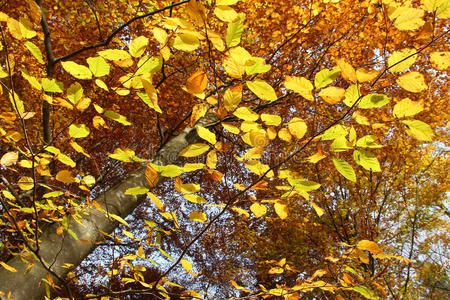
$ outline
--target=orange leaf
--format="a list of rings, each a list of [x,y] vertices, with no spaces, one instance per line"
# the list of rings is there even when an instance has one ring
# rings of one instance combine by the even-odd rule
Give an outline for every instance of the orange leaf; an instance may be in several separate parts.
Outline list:
[[[186,88],[190,94],[202,94],[205,89],[207,85],[207,78],[206,74],[202,71],[198,71],[194,73],[187,79],[186,84]]]

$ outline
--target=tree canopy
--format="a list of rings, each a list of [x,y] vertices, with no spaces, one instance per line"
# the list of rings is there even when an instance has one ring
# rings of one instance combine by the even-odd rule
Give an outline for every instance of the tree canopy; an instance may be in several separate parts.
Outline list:
[[[315,299],[446,298],[450,297],[448,235],[450,204],[448,200],[448,95],[450,60],[448,29],[450,0],[298,0],[294,1],[202,0],[167,1],[163,0],[61,1],[8,0],[0,2],[0,140],[0,299],[131,299],[254,298]]]

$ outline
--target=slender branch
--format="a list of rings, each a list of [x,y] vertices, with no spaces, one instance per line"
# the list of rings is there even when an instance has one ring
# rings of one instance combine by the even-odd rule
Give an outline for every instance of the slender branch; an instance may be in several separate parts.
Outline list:
[[[101,42],[91,45],[80,48],[66,55],[59,57],[55,59],[55,63],[68,59],[76,55],[89,50],[101,47],[108,46],[112,39],[132,23],[137,20],[152,16],[159,13],[164,11],[173,9],[173,8],[184,4],[189,2],[191,0],[183,0],[183,1],[175,3],[160,9],[155,10],[151,12],[141,15],[132,18],[117,28],[107,37],[105,41]]]

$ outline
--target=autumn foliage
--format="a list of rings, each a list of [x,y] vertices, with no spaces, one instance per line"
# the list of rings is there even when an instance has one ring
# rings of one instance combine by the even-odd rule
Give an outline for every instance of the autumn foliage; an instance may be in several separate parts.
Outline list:
[[[4,279],[23,276],[41,290],[25,298],[120,299],[239,297],[257,298],[312,299],[446,298],[450,296],[448,234],[450,204],[448,200],[448,95],[450,60],[448,29],[450,0],[302,0],[292,1],[204,0],[164,1],[160,0],[72,1],[13,0],[0,2],[0,107],[0,296],[21,299]],[[97,248],[78,265],[70,263],[54,265],[67,240]],[[87,224],[93,211],[107,220],[94,224],[96,236],[79,237],[71,224]],[[58,237],[54,261],[46,261],[40,248],[51,233]],[[130,183],[141,174],[143,182],[117,194],[105,193]],[[45,276],[33,276],[33,268],[43,268]],[[76,245],[69,250],[76,256],[79,250]],[[133,200],[137,205],[123,210]],[[21,263],[26,271],[15,269]]]

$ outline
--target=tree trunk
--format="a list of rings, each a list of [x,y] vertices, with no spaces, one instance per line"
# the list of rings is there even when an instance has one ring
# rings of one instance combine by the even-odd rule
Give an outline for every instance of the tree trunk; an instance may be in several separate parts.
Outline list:
[[[99,231],[110,233],[118,226],[118,222],[108,217],[106,213],[99,210],[93,204],[85,210],[80,223],[69,217],[69,228],[81,239],[90,241],[90,243],[83,243],[76,240],[66,231],[60,235],[55,232],[59,224],[53,224],[46,229],[40,238],[40,247],[39,254],[45,262],[59,277],[64,278],[69,269],[62,267],[66,264],[78,265],[96,248],[96,243],[102,240],[104,236]],[[11,299],[17,300],[28,299],[43,299],[45,292],[44,284],[40,281],[47,276],[47,272],[40,262],[24,251],[6,263],[14,268],[19,272],[15,273],[0,267],[0,290],[6,294],[1,299],[5,299],[11,291]],[[118,215],[124,218],[133,212],[140,202],[145,199],[145,195],[135,196],[123,194],[129,188],[140,186],[148,186],[145,177],[145,167],[142,167],[132,173],[125,179],[102,194],[96,200],[106,212]],[[184,148],[195,141],[197,137],[195,127],[188,127],[184,131],[167,143],[151,161],[156,164],[161,165],[174,164],[178,158],[178,153]],[[29,272],[25,272],[31,259],[35,264]],[[205,123],[207,116],[199,119],[199,123]],[[158,178],[158,183],[162,180]]]

